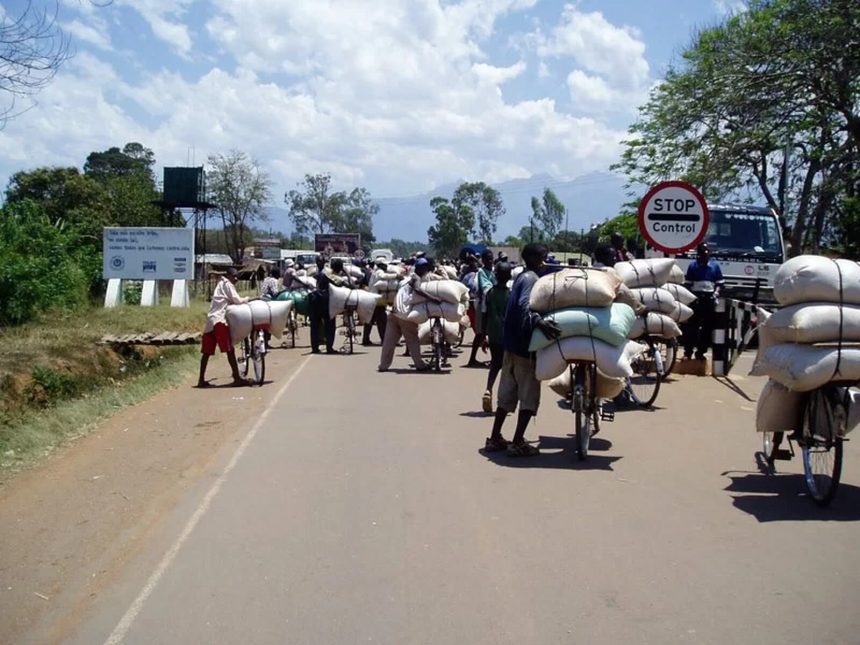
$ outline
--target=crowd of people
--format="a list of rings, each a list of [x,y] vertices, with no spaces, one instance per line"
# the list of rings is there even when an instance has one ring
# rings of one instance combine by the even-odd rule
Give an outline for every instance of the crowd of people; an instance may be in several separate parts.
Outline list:
[[[559,336],[559,326],[529,309],[531,289],[541,275],[561,268],[543,244],[529,243],[521,250],[521,264],[514,279],[515,268],[506,256],[486,250],[478,255],[465,254],[455,275],[469,290],[467,315],[473,334],[467,368],[489,368],[481,401],[484,412],[495,414],[492,429],[484,447],[487,452],[504,451],[513,458],[538,455],[540,450],[525,439],[525,432],[540,403],[541,385],[535,375],[534,354],[529,351],[529,341],[535,329],[551,340]],[[288,261],[283,275],[274,267],[260,285],[260,298],[276,299],[281,291],[301,289],[308,292],[311,353],[335,354],[336,320],[328,314],[331,286],[367,290],[378,278],[391,275],[392,266],[384,259],[354,261],[349,271],[342,258],[326,259],[320,256],[312,270]],[[372,346],[372,333],[375,327],[381,348],[378,372],[389,372],[402,339],[415,371],[423,371],[431,368],[422,356],[418,324],[407,317],[410,302],[416,295],[429,302],[442,302],[424,288],[430,279],[453,279],[447,264],[439,263],[419,252],[402,262],[397,272],[400,280],[392,303],[380,300],[371,320],[364,325],[361,344]],[[699,359],[707,350],[713,325],[714,307],[723,281],[718,264],[710,258],[706,243],[698,246],[696,261],[690,264],[685,278],[698,298],[693,315],[685,330],[683,344],[686,356],[691,356],[694,348]],[[198,387],[208,386],[205,376],[208,360],[218,346],[227,356],[235,384],[242,384],[225,317],[227,305],[249,302],[236,291],[237,271],[230,268],[215,288],[204,334]],[[592,263],[595,268],[609,267],[633,257],[624,245],[623,237],[614,233],[610,245],[597,247]],[[508,414],[518,413],[513,436],[509,441],[501,434]],[[479,352],[489,353],[489,363],[478,359]],[[493,391],[497,381],[496,402],[493,406]]]

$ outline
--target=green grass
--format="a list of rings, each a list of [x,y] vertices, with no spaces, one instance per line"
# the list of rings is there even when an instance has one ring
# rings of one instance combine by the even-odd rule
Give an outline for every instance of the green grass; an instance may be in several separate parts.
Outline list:
[[[199,363],[197,346],[176,348],[156,361],[155,365],[133,377],[102,386],[74,400],[61,401],[44,410],[29,410],[16,417],[14,423],[0,426],[0,470],[16,470],[31,464],[65,441],[84,435],[93,429],[100,420],[106,418],[128,406],[148,398],[168,387],[178,384],[195,371]]]

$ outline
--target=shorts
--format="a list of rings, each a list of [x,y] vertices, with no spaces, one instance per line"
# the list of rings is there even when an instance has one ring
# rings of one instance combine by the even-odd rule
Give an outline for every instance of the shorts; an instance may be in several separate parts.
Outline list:
[[[519,404],[521,411],[537,412],[540,401],[540,383],[535,376],[535,360],[531,358],[525,358],[505,350],[503,358],[501,373],[497,396],[498,407],[510,413],[514,412]]]
[[[474,305],[470,304],[467,310],[467,316],[470,322],[470,327],[474,330],[476,330],[476,313]]]
[[[214,355],[216,347],[220,349],[222,353],[227,353],[233,351],[233,346],[230,335],[229,327],[224,323],[216,323],[212,331],[204,333],[202,339],[201,353],[207,355]]]

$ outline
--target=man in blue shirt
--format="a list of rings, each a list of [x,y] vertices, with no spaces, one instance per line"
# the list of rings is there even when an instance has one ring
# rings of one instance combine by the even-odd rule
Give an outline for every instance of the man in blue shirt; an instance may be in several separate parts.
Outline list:
[[[715,260],[710,259],[708,243],[702,243],[697,248],[697,259],[688,266],[685,279],[685,284],[698,298],[692,305],[693,315],[685,325],[683,337],[684,353],[685,358],[691,358],[695,346],[697,359],[704,359],[706,352],[711,344],[714,326],[715,308],[719,292],[724,283],[720,267]]]
[[[535,375],[535,355],[528,350],[533,329],[539,329],[549,338],[558,338],[560,330],[554,322],[545,320],[538,314],[530,310],[529,304],[530,294],[547,257],[547,247],[534,243],[525,245],[521,254],[526,269],[514,280],[505,314],[503,329],[503,341],[504,353],[497,399],[497,407],[491,435],[485,442],[485,450],[489,452],[504,450],[512,457],[527,457],[539,454],[539,450],[525,441],[524,435],[531,418],[536,415],[540,399],[540,384]],[[508,414],[515,411],[519,403],[520,409],[513,439],[510,443],[501,434],[502,427]]]

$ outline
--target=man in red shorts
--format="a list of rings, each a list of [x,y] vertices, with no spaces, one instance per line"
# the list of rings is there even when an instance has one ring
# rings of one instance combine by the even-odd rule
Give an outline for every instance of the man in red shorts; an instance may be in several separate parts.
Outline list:
[[[234,286],[238,280],[238,271],[230,266],[214,290],[202,340],[200,369],[197,387],[203,388],[212,385],[204,379],[209,357],[215,353],[216,346],[226,355],[232,372],[234,385],[243,385],[247,383],[240,375],[233,345],[231,341],[229,328],[226,319],[226,310],[228,305],[248,303],[249,299],[240,296]]]

